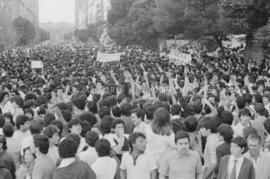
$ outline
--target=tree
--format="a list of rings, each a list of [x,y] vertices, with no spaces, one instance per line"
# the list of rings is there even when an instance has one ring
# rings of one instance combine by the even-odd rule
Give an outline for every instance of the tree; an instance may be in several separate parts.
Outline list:
[[[141,45],[145,47],[152,48],[156,48],[158,44],[157,45],[158,34],[154,27],[153,17],[155,13],[155,0],[136,0],[131,3],[131,0],[129,0],[122,5],[119,0],[114,0],[116,1],[112,1],[112,8],[109,14],[108,18],[110,23],[109,28],[109,34],[112,39],[118,44],[123,45]],[[118,11],[122,10],[122,12]]]
[[[49,40],[50,38],[50,33],[44,30],[45,29],[38,28],[39,34],[39,42],[43,42]]]
[[[227,19],[232,19],[232,23],[228,23],[224,26],[229,32],[234,33],[236,28],[239,33],[243,33],[247,35],[246,38],[247,49],[251,48],[253,44],[254,36],[254,35],[259,28],[264,26],[267,24],[270,14],[270,1],[268,0],[228,0],[222,2],[223,13],[223,17]]]
[[[165,1],[161,0],[157,0],[157,11],[155,19],[155,26],[156,30],[168,37],[173,37],[176,35],[182,34],[184,38],[192,40],[196,40],[203,39],[206,37],[210,37],[216,41],[221,50],[224,55],[225,53],[222,41],[226,36],[226,31],[222,28],[222,24],[219,11],[219,0],[167,0]]]
[[[14,18],[13,25],[14,27],[18,37],[19,37],[19,39],[17,43],[17,46],[24,46],[30,44],[31,40],[33,40],[35,38],[36,34],[36,30],[34,25],[27,19],[20,16],[15,19]]]

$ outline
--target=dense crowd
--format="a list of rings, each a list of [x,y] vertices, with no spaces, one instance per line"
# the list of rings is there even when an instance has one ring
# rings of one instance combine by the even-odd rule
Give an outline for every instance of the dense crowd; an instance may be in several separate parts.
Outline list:
[[[101,47],[94,44],[81,44],[49,43],[29,48],[18,48],[7,50],[0,55],[0,113],[0,178],[13,179],[154,179],[270,179],[270,173],[270,96],[270,60],[264,60],[259,65],[251,59],[245,59],[234,49],[226,49],[226,56],[212,57],[203,54],[199,56],[193,55],[192,63],[181,67],[170,62],[169,58],[153,50],[147,50],[137,47]],[[120,62],[99,63],[96,57],[98,50],[109,53],[122,52]],[[40,69],[31,68],[31,60],[43,61],[44,67]]]

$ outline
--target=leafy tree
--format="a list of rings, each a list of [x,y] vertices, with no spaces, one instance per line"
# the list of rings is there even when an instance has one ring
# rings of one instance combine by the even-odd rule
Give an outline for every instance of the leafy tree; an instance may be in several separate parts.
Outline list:
[[[15,19],[14,18],[13,25],[14,27],[18,37],[19,37],[19,39],[17,43],[17,46],[24,46],[30,44],[31,40],[33,40],[35,38],[36,34],[36,30],[34,25],[27,19],[20,16]]]
[[[135,0],[131,5],[131,1],[129,0],[122,6],[119,0],[115,0],[117,2],[112,1],[112,9],[109,14],[109,20],[110,24],[109,29],[109,34],[112,39],[117,43],[121,45],[141,45],[147,47],[153,48],[157,47],[158,34],[154,27],[153,17],[155,13],[155,0]],[[123,12],[119,12],[117,11],[123,10]]]

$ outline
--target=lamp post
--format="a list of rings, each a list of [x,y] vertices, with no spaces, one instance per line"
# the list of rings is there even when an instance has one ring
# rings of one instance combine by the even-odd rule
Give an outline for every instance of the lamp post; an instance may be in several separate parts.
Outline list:
[[[0,27],[0,34],[1,38],[0,45],[0,52],[5,50],[4,49],[5,47],[3,46],[5,46],[4,42],[5,44],[3,37],[3,32],[4,34],[3,29],[4,28]]]

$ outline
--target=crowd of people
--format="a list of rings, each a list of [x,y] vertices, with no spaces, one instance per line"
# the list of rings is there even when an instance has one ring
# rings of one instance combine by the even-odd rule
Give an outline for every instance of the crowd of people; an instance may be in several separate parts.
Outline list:
[[[11,179],[168,179],[270,179],[270,60],[264,60],[259,64],[250,59],[245,59],[234,50],[227,49],[225,56],[213,57],[201,55],[199,60],[194,55],[191,64],[179,67],[157,51],[131,47],[124,48],[116,47],[103,48],[94,44],[81,44],[50,43],[28,48],[16,48],[8,50],[0,55],[0,169],[0,178]],[[100,63],[96,58],[97,51],[122,52],[121,62]],[[38,60],[43,62],[44,67],[40,69],[31,68],[31,60]]]

